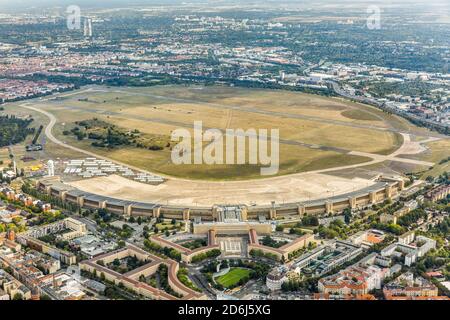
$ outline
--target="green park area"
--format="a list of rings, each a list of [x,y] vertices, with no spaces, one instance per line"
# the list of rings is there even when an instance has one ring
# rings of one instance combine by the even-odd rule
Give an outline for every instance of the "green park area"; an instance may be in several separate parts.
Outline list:
[[[251,271],[249,269],[241,268],[231,268],[229,272],[224,275],[220,276],[216,278],[216,282],[223,286],[225,288],[231,288],[244,284],[250,279],[250,275]]]

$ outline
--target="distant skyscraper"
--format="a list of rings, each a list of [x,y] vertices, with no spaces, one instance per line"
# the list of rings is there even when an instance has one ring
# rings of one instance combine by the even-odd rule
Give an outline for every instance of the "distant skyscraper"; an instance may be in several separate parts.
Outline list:
[[[53,160],[49,160],[47,164],[48,174],[49,177],[53,177],[55,174],[55,169],[54,162]]]
[[[88,38],[91,38],[93,34],[92,25],[92,19],[90,18],[85,18],[84,23],[84,36]]]

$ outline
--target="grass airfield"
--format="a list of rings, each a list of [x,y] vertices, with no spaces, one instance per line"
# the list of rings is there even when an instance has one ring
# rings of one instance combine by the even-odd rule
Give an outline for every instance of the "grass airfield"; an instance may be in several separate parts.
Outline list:
[[[450,140],[421,128],[416,127],[404,119],[385,113],[375,108],[336,98],[328,98],[294,92],[223,87],[173,86],[161,86],[142,88],[91,86],[77,91],[6,105],[5,112],[21,116],[31,114],[36,120],[33,126],[46,125],[50,122],[38,109],[51,113],[57,120],[52,132],[62,143],[82,149],[77,151],[44,138],[44,151],[35,155],[39,160],[56,159],[62,160],[86,158],[83,150],[138,168],[166,176],[169,180],[158,186],[147,185],[115,175],[81,180],[76,176],[64,176],[64,181],[84,191],[120,199],[183,206],[208,206],[219,203],[238,203],[252,205],[269,205],[272,200],[279,204],[322,199],[356,191],[374,184],[374,178],[380,174],[392,175],[420,171],[425,176],[429,174],[436,175],[450,163],[438,165],[439,161],[450,156],[449,152]],[[202,120],[204,128],[280,129],[280,170],[276,176],[261,176],[259,165],[173,165],[170,148],[156,151],[129,146],[116,147],[112,149],[92,146],[92,140],[78,140],[72,135],[64,135],[63,131],[73,129],[75,121],[89,120],[95,117],[128,131],[136,129],[147,135],[169,136],[174,129],[185,128],[192,132],[193,121]],[[436,163],[433,169],[421,162]],[[17,154],[24,146],[16,145]],[[0,158],[8,156],[6,152],[0,153]],[[32,106],[36,109],[30,110],[25,107]]]
[[[62,131],[74,128],[74,122],[97,118],[125,129],[137,129],[145,134],[164,135],[170,136],[172,131],[179,128],[185,128],[192,132],[193,122],[201,120],[204,128],[233,129],[279,129],[281,142],[280,149],[280,169],[277,175],[283,175],[330,168],[367,162],[369,158],[363,156],[349,155],[350,150],[378,154],[390,154],[402,144],[402,136],[395,132],[383,130],[391,127],[408,129],[409,124],[405,123],[403,119],[384,113],[377,109],[336,98],[330,98],[287,91],[265,90],[211,86],[159,86],[143,88],[112,88],[95,86],[85,89],[38,102],[34,105],[54,114],[58,120],[53,130],[54,135],[64,142],[152,172],[180,178],[206,180],[242,180],[260,178],[260,165],[174,165],[171,161],[169,148],[158,151],[144,150],[132,147],[120,147],[112,149],[93,147],[90,140],[79,141],[73,136],[64,136]]]

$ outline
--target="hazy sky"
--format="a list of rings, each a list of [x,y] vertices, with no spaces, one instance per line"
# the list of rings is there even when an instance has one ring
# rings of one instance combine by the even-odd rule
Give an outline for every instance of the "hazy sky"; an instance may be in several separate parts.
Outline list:
[[[0,0],[0,8],[28,7],[33,6],[41,7],[54,6],[66,6],[70,5],[89,6],[99,6],[132,5],[159,4],[182,3],[182,0]]]
[[[237,3],[242,2],[243,4],[256,3],[260,2],[265,3],[269,2],[274,3],[289,3],[294,4],[296,3],[313,5],[317,3],[318,5],[326,3],[333,4],[343,3],[348,4],[359,4],[363,3],[376,4],[383,4],[419,3],[428,4],[435,3],[448,4],[450,0],[0,0],[0,9],[20,9],[34,7],[50,7],[57,6],[62,7],[70,5],[76,5],[88,7],[109,7],[133,5],[177,4],[188,3],[218,4],[231,3]]]

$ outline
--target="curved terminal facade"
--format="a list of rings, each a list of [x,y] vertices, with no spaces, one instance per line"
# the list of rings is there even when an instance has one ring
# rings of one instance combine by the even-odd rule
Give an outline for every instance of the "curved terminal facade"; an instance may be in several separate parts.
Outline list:
[[[198,219],[205,221],[216,221],[220,219],[220,211],[221,205],[215,204],[209,207],[181,206],[166,205],[155,203],[123,200],[85,192],[61,182],[58,176],[37,181],[36,188],[40,191],[87,209],[98,209],[102,208],[116,214],[121,214],[129,216],[138,216],[163,217],[169,219],[185,220]],[[239,205],[241,214],[243,220],[256,220],[262,218],[274,220],[286,218],[301,217],[305,215],[317,215],[341,212],[346,208],[361,209],[386,200],[397,197],[404,188],[404,181],[400,178],[389,178],[381,177],[374,185],[352,192],[324,199],[286,204],[274,204],[266,206],[257,206]]]

